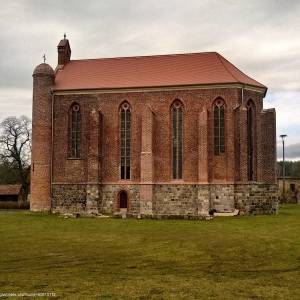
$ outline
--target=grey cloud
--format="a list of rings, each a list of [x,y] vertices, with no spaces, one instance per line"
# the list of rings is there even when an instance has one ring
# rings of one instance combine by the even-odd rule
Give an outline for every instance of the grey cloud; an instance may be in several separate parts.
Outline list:
[[[42,55],[46,53],[48,63],[55,67],[57,60],[56,47],[65,31],[70,39],[73,59],[120,56],[206,51],[218,51],[247,74],[268,86],[270,91],[286,90],[292,93],[300,89],[300,39],[299,35],[300,25],[300,2],[296,0],[283,1],[279,0],[226,1],[206,0],[168,0],[164,1],[154,0],[112,0],[108,1],[74,0],[54,1],[26,0],[22,1],[12,0],[1,6],[0,17],[0,41],[0,99],[1,117],[14,111],[18,115],[25,111],[30,112],[32,80],[31,75],[34,67],[42,61]],[[4,99],[9,99],[9,103]]]
[[[32,96],[32,92],[31,90],[21,89],[11,89],[3,90],[3,88],[0,92],[0,120],[2,120],[7,117],[10,116],[16,116],[25,115],[31,117],[31,108]]]
[[[296,159],[300,159],[300,143],[296,143],[296,144],[289,145],[285,147],[285,156],[287,160],[289,159],[293,160]],[[282,160],[282,146],[278,146],[277,151],[277,156],[279,160]]]
[[[0,26],[8,29],[0,32],[0,41],[3,46],[0,51],[2,59],[0,65],[0,72],[6,71],[6,76],[1,78],[0,87],[15,84],[23,87],[28,86],[31,71],[34,64],[40,62],[43,52],[47,52],[48,61],[55,66],[56,60],[56,46],[64,31],[70,33],[73,56],[77,58],[90,57],[140,55],[158,53],[167,53],[205,51],[219,51],[235,63],[240,66],[243,71],[254,77],[258,76],[267,86],[281,88],[298,87],[299,81],[292,84],[285,79],[294,77],[290,67],[278,63],[282,57],[282,53],[276,54],[276,40],[272,35],[290,35],[290,39],[297,38],[299,49],[298,28],[300,24],[296,11],[300,12],[299,1],[249,1],[242,4],[237,1],[189,1],[188,5],[183,1],[62,1],[54,3],[50,1],[10,1],[1,12]],[[288,44],[284,59],[294,61],[298,49],[289,49]],[[269,53],[259,53],[260,47],[269,43],[270,47]],[[274,77],[274,65],[277,65],[276,74]],[[294,68],[300,67],[298,59]],[[259,54],[253,56],[255,52]]]

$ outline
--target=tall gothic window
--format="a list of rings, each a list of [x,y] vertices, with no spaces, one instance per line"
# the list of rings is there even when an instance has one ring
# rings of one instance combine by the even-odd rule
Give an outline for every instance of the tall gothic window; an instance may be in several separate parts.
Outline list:
[[[218,99],[215,104],[214,107],[214,153],[215,155],[219,155],[225,152],[225,129],[224,110],[225,104],[224,106],[224,101],[220,99]]]
[[[81,115],[80,108],[79,104],[76,103],[71,106],[69,114],[69,157],[72,158],[80,158],[81,152],[81,146],[80,148],[81,140]]]
[[[131,142],[131,110],[129,104],[126,102],[122,104],[120,112],[120,142],[121,140],[120,146],[121,168],[121,179],[130,179],[130,164]]]
[[[172,106],[172,167],[173,179],[182,179],[183,167],[182,168],[183,162],[183,107],[182,103],[178,100],[176,100]]]
[[[248,176],[248,180],[250,181],[254,180],[254,116],[255,108],[253,103],[250,99],[247,104],[247,156]]]

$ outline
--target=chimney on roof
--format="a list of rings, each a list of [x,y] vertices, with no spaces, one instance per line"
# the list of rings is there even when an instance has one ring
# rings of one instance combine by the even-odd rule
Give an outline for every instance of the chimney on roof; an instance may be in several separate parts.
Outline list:
[[[64,34],[64,39],[62,39],[59,43],[57,47],[58,53],[58,66],[60,66],[64,65],[70,61],[71,55],[71,50],[70,46],[69,41],[70,40],[66,39],[66,34]]]

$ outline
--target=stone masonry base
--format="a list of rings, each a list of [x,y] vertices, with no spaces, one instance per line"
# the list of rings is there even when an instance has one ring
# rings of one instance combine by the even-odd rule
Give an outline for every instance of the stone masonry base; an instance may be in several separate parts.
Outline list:
[[[77,213],[89,215],[99,213],[113,215],[124,214],[124,209],[120,210],[120,203],[119,196],[122,191],[125,191],[127,195],[127,208],[125,212],[127,216],[161,218],[180,218],[197,219],[206,218],[211,210],[218,212],[230,212],[238,208],[240,215],[261,214],[273,214],[277,212],[278,202],[278,193],[276,185],[260,183],[253,183],[249,184],[211,184],[201,185],[179,184],[164,184],[142,185],[143,184],[109,185],[59,184],[54,184],[52,190],[52,211],[63,213]]]

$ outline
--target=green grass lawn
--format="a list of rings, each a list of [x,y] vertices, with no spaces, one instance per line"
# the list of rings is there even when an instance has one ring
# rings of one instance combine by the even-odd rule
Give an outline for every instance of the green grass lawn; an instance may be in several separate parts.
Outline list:
[[[216,218],[210,221],[111,219],[92,219],[88,218],[66,219],[53,215],[33,213],[26,211],[0,211],[0,293],[35,292],[55,292],[58,298],[77,299],[300,299],[300,205],[290,205],[281,207],[279,215],[273,216],[261,216]]]

